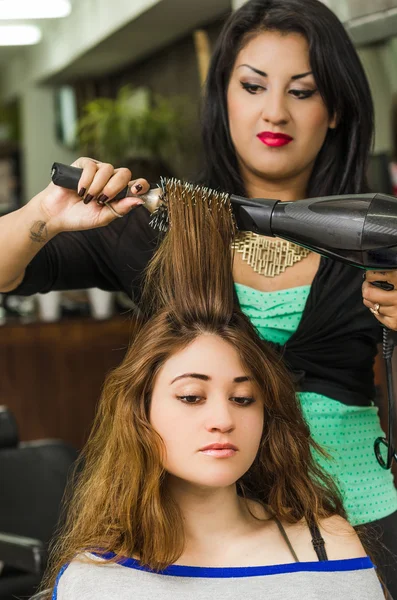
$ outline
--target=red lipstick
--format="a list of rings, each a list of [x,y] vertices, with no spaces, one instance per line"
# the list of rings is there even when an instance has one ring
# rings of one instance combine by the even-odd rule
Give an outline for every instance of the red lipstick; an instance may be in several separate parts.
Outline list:
[[[261,133],[257,134],[258,139],[263,143],[270,147],[280,147],[286,145],[292,141],[294,141],[292,137],[288,135],[280,133],[275,133],[266,131]]]

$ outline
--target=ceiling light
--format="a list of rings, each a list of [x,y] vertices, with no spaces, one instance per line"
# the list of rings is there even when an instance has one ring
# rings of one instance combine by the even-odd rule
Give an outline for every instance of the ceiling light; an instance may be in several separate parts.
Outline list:
[[[0,19],[4,20],[25,19],[34,19],[57,18],[64,17],[70,14],[71,10],[71,5],[70,0],[0,0]]]
[[[38,43],[41,39],[41,32],[39,28],[33,25],[0,25],[0,46],[9,46],[30,45]]]

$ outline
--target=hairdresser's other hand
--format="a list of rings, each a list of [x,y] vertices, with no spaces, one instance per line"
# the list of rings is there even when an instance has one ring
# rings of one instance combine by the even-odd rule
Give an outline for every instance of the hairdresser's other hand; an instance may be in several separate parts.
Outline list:
[[[380,323],[393,330],[397,330],[397,271],[367,271],[365,280],[362,287],[363,302],[366,307],[375,311],[374,315]],[[371,285],[371,281],[381,281],[391,289],[388,291]]]
[[[98,204],[98,200],[103,202],[114,197],[128,184],[134,195],[141,195],[148,191],[150,186],[146,180],[142,179],[131,181],[131,171],[126,168],[119,168],[115,169],[112,165],[84,157],[76,160],[72,165],[83,169],[83,171],[76,192],[55,185],[51,182],[46,189],[39,193],[32,201],[39,202],[41,211],[48,218],[47,223],[53,233],[91,229],[105,226],[118,217],[105,204]],[[132,209],[144,203],[139,198],[127,197],[112,203],[112,207],[119,215],[124,216]]]

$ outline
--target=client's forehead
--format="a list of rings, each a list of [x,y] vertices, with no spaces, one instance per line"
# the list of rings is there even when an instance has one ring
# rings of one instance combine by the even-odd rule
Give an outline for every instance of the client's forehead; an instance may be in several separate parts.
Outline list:
[[[180,381],[196,380],[207,381],[211,383],[222,383],[233,382],[236,378],[249,377],[241,362],[237,350],[229,343],[214,334],[202,334],[187,346],[171,356],[164,364],[157,377],[157,383],[164,385],[172,385]]]

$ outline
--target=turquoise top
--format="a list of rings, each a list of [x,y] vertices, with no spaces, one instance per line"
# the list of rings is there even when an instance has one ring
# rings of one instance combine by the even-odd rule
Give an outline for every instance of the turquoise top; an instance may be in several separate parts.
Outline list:
[[[375,439],[384,435],[379,422],[378,409],[374,405],[367,407],[345,405],[331,398],[311,392],[302,392],[298,395],[305,418],[310,427],[313,438],[330,454],[331,458],[327,459],[315,453],[315,458],[327,472],[331,474],[339,485],[350,522],[354,525],[370,522],[388,516],[397,510],[397,493],[391,472],[381,468],[376,459],[373,448]],[[263,339],[283,345],[297,329],[310,291],[310,285],[270,292],[264,292],[239,284],[234,284],[242,310],[250,319]]]

